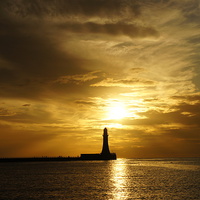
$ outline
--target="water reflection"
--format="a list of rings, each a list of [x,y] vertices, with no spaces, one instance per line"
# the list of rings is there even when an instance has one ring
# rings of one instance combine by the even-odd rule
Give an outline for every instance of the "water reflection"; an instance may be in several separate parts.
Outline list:
[[[127,160],[125,159],[118,159],[118,160],[112,163],[112,174],[111,178],[112,186],[112,191],[113,199],[117,199],[115,200],[122,199],[128,199],[129,195],[128,188],[128,182],[127,165]]]

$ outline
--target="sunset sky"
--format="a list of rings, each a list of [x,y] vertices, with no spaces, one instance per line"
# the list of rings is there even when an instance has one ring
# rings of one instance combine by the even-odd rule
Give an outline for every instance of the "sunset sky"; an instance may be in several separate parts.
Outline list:
[[[0,0],[0,157],[64,156],[77,156],[83,153],[100,153],[102,145],[102,135],[104,126],[108,128],[110,149],[120,157],[132,158],[141,157],[193,157],[200,156],[200,0],[31,0]]]

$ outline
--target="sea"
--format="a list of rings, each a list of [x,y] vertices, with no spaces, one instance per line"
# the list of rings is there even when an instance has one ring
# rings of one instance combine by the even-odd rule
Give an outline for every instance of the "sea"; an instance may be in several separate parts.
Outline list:
[[[0,199],[3,200],[36,200],[34,199],[45,200],[49,199],[62,200],[66,199],[75,200],[120,200],[149,199],[158,200],[162,199],[167,200],[183,200],[196,199],[200,200],[200,158],[171,158],[149,159],[119,159],[115,160],[105,161],[76,161],[54,162],[20,162],[0,163]]]

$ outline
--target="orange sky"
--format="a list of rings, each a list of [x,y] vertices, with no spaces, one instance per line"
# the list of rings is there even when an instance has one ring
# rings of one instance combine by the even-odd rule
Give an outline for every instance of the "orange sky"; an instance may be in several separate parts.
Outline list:
[[[193,157],[200,156],[200,55],[200,4],[198,0],[157,0],[78,0],[38,1],[5,0],[0,2],[0,137],[0,157],[49,156],[77,156],[83,153],[100,153],[102,144],[102,134],[104,126],[108,128],[110,148],[112,152],[116,152],[119,157]]]

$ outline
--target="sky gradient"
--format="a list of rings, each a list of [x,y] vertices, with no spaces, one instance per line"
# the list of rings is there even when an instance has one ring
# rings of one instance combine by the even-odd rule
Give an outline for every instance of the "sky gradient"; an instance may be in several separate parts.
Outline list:
[[[0,157],[58,156],[77,156],[82,153],[96,153],[101,152],[103,127],[108,127],[110,148],[112,152],[116,152],[119,157],[133,158],[138,157],[196,157],[200,155],[200,0],[73,0],[29,0],[1,0],[0,5],[0,147]]]

